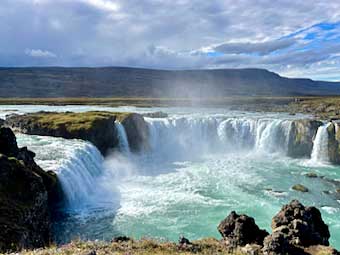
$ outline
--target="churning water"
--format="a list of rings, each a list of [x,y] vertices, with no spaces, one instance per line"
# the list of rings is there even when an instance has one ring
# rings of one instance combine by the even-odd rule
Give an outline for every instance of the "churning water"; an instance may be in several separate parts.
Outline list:
[[[119,132],[120,150],[103,159],[97,149],[87,142],[59,138],[19,135],[18,141],[20,146],[26,145],[37,153],[37,161],[44,169],[57,171],[68,200],[64,213],[55,223],[56,236],[61,243],[78,237],[89,239],[109,239],[116,235],[126,235],[138,238],[145,236],[175,240],[182,234],[191,239],[213,236],[218,237],[217,225],[232,210],[253,216],[260,226],[269,230],[271,219],[282,205],[296,198],[307,205],[314,205],[320,208],[324,219],[330,228],[332,237],[331,244],[340,249],[340,199],[335,192],[337,184],[331,180],[340,180],[340,168],[322,163],[328,162],[326,125],[320,127],[315,138],[311,159],[294,159],[287,157],[288,141],[291,119],[302,117],[279,114],[266,114],[231,112],[220,109],[200,109],[201,114],[185,108],[163,108],[169,114],[169,118],[157,119],[146,118],[149,125],[151,151],[136,155],[130,152],[124,128],[120,123],[113,123]],[[307,193],[301,193],[291,190],[292,186],[300,182],[311,190]],[[141,110],[137,108],[106,109],[114,111],[156,111],[160,109]],[[314,172],[327,178],[308,178],[304,174]],[[63,107],[63,110],[83,111],[85,109],[74,107]],[[38,111],[39,107],[30,110]]]

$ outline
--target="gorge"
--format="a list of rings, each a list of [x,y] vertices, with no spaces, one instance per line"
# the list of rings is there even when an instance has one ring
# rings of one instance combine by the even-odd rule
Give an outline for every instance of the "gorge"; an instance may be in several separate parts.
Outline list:
[[[331,234],[330,245],[339,248],[340,225],[337,221],[340,210],[339,184],[340,174],[338,164],[338,124],[313,120],[312,116],[277,113],[258,113],[233,111],[221,109],[159,108],[104,107],[72,106],[61,107],[53,106],[30,106],[30,109],[19,106],[1,106],[1,117],[11,113],[19,114],[13,117],[7,116],[5,123],[13,128],[26,134],[17,134],[18,146],[26,146],[37,154],[36,161],[43,169],[55,171],[61,183],[66,200],[53,225],[53,231],[57,242],[64,243],[79,237],[85,240],[89,239],[110,240],[113,236],[126,235],[138,238],[145,236],[175,240],[182,234],[191,239],[196,239],[206,236],[218,236],[216,230],[217,223],[230,211],[235,210],[252,215],[261,228],[269,229],[269,220],[282,205],[295,198],[321,208],[323,217],[329,226]],[[142,134],[133,138],[123,118],[118,121],[111,119],[113,148],[106,153],[102,153],[91,143],[81,140],[47,136],[37,136],[38,125],[33,129],[28,129],[24,121],[19,121],[31,115],[20,115],[29,112],[38,112],[42,110],[66,112],[106,111],[109,116],[117,112],[136,112],[142,115],[150,112],[161,111],[166,113],[168,117],[156,118],[144,117]],[[302,184],[310,189],[304,194],[290,188],[296,184]],[[137,140],[139,145],[131,146],[131,142]],[[48,130],[45,126],[44,135],[49,135]],[[86,116],[85,112],[79,115]]]

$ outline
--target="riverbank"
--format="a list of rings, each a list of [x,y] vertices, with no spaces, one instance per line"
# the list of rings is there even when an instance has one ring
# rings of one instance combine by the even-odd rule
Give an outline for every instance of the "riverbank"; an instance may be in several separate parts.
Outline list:
[[[129,254],[138,255],[175,255],[182,254],[180,255],[199,254],[213,255],[222,254],[230,254],[222,243],[216,239],[210,238],[212,239],[204,239],[193,242],[193,245],[189,247],[182,247],[175,243],[171,242],[162,242],[150,239],[138,240],[132,240],[121,242],[106,242],[96,241],[98,242],[90,241],[75,241],[60,247],[55,246],[49,248],[31,251],[24,251],[19,254],[26,255],[47,255],[45,254],[54,255],[78,254],[91,255],[99,255],[103,254],[110,255],[125,255]],[[236,253],[240,255],[244,253]]]
[[[292,114],[301,113],[312,115],[320,119],[340,119],[340,96],[326,97],[256,97],[237,96],[235,97],[211,98],[0,98],[0,105],[51,105],[55,106],[76,105],[81,105],[115,107],[124,106],[147,107],[223,107],[235,110],[262,112],[287,112]]]

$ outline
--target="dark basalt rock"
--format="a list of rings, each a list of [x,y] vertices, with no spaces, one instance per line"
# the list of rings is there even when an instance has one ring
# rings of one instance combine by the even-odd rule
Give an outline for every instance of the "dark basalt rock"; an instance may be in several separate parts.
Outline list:
[[[293,190],[306,193],[307,192],[309,192],[309,189],[303,185],[301,184],[297,184],[293,186],[292,187]]]
[[[122,121],[122,125],[124,126],[127,136],[130,147],[132,151],[137,152],[148,150],[150,149],[149,138],[149,129],[148,125],[144,119],[142,115],[134,113],[128,116]]]
[[[289,204],[284,206],[278,214],[273,217],[272,224],[272,229],[274,230],[279,227],[286,226],[289,230],[287,234],[288,239],[293,242],[297,245],[300,245],[305,247],[313,245],[329,245],[330,232],[327,226],[322,219],[320,211],[314,207],[304,207],[298,200],[294,200]]]
[[[5,251],[16,250],[24,248],[32,248],[45,246],[50,243],[50,224],[48,202],[48,194],[44,185],[41,177],[37,175],[29,169],[21,162],[14,158],[9,158],[2,155],[0,158],[0,208],[0,250]]]
[[[289,254],[292,246],[289,243],[289,242],[284,233],[277,231],[266,237],[263,244],[264,245],[263,252],[264,254],[273,255],[280,255]]]
[[[55,174],[43,171],[34,161],[35,154],[26,148],[18,148],[15,136],[9,128],[0,128],[0,227],[0,252],[13,251],[25,248],[32,248],[41,247],[49,245],[51,237],[50,226],[50,205],[57,201],[59,194],[59,184]]]
[[[218,230],[222,236],[225,241],[227,246],[231,248],[235,248],[239,246],[244,246],[248,244],[258,244],[262,246],[264,238],[269,235],[267,231],[260,229],[256,224],[254,219],[244,214],[239,215],[234,211],[230,213],[228,217],[221,222],[218,227]]]
[[[321,245],[328,246],[330,235],[327,225],[323,222],[320,211],[314,207],[305,207],[298,200],[293,200],[290,204],[283,206],[279,213],[272,218],[272,225],[273,233],[265,238],[263,250],[264,254],[306,254],[301,249],[315,245]]]
[[[5,155],[9,157],[16,157],[18,154],[19,153],[19,149],[17,145],[16,138],[14,134],[10,128],[1,128],[0,131],[0,153]]]
[[[313,141],[319,127],[324,124],[320,121],[314,120],[293,120],[291,126],[289,135],[288,146],[288,156],[296,158],[305,157],[310,157],[312,151],[313,145]]]
[[[336,164],[340,164],[340,155],[339,138],[339,134],[337,134],[336,129],[337,131],[336,127],[338,124],[331,121],[327,128],[328,138],[328,151],[329,161],[332,163]]]
[[[116,242],[118,243],[123,242],[127,242],[131,240],[132,239],[126,236],[116,236],[118,237],[114,237],[111,242]]]

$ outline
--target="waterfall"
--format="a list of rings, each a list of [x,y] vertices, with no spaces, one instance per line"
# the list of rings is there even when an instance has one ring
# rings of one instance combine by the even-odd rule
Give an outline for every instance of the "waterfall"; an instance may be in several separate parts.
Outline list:
[[[115,123],[115,127],[116,127],[119,144],[119,149],[122,153],[129,154],[130,154],[130,149],[126,132],[124,127],[120,122],[116,121]]]
[[[103,170],[103,158],[99,151],[98,151],[96,147],[89,143],[81,148],[77,148],[71,156],[64,160],[64,162],[54,171],[56,171],[64,192],[66,196],[66,203],[68,208],[77,208],[81,207],[88,202],[88,200],[93,192],[96,188],[96,178],[102,174]]]
[[[87,203],[96,189],[97,183],[96,178],[103,174],[103,157],[96,147],[90,143],[81,140],[73,139],[67,139],[44,136],[38,136],[18,134],[17,137],[18,146],[27,146],[28,148],[36,153],[36,163],[46,171],[50,170],[56,172],[65,196],[66,208],[73,209],[81,208]]]
[[[156,119],[146,118],[149,125],[150,135],[150,143],[153,152],[162,154],[166,157],[170,157],[175,155],[182,156],[189,154],[193,155],[197,153],[198,154],[211,149],[217,144],[216,142],[218,137],[217,130],[219,120],[215,118],[189,118],[178,118]]]
[[[188,117],[188,118],[147,119],[150,128],[151,138],[151,144],[155,152],[163,151],[167,155],[176,153],[181,154],[186,153],[195,154],[201,154],[205,152],[217,152],[241,150],[253,150],[261,152],[275,152],[286,153],[288,148],[288,137],[291,126],[291,121],[275,119],[230,118],[224,119],[220,117],[198,118]]]
[[[318,128],[315,138],[313,142],[313,148],[311,156],[311,160],[314,162],[326,163],[329,161],[328,150],[328,134],[327,129],[330,124],[330,123],[323,125]]]

